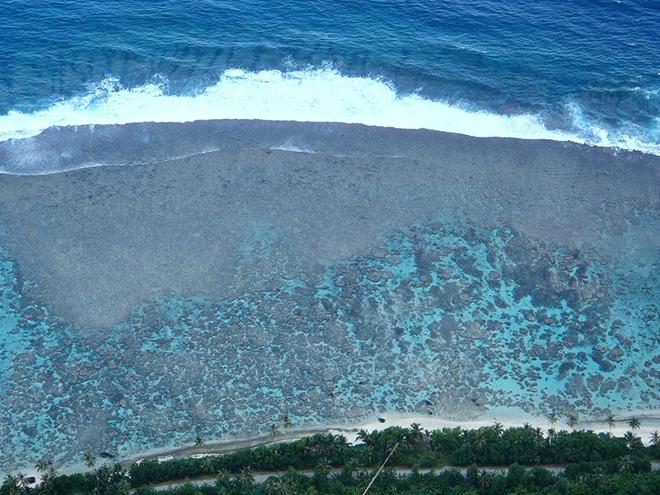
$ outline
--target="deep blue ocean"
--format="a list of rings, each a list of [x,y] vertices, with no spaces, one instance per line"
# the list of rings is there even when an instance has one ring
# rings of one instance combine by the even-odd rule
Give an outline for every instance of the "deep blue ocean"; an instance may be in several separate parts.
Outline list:
[[[0,16],[0,140],[35,135],[48,126],[145,121],[182,121],[213,118],[248,118],[353,122],[400,127],[437,129],[481,136],[564,139],[660,153],[660,2],[653,0],[546,0],[408,1],[386,0],[343,1],[331,0],[176,0],[2,0]]]

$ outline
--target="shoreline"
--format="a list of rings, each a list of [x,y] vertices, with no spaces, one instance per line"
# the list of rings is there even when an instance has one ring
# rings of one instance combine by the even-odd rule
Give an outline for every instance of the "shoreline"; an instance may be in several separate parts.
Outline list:
[[[542,429],[545,434],[552,426],[546,418],[526,414],[511,408],[498,408],[479,418],[464,421],[412,413],[387,413],[371,416],[362,421],[353,424],[310,427],[294,427],[281,430],[279,435],[266,434],[223,441],[207,441],[199,448],[191,444],[172,448],[152,449],[135,454],[119,462],[124,465],[128,465],[145,460],[157,460],[161,462],[173,459],[227,454],[239,450],[273,444],[290,442],[321,433],[342,434],[350,444],[358,443],[357,434],[362,428],[368,432],[382,430],[391,427],[408,427],[415,422],[425,430],[460,427],[467,430],[476,429],[499,422],[506,428],[522,426],[526,423]],[[625,422],[632,417],[636,417],[642,423],[636,433],[646,445],[653,431],[660,430],[660,410],[638,411],[618,417],[617,423],[611,432],[614,436],[621,436],[630,429]],[[610,429],[604,420],[594,419],[580,420],[576,430],[589,430],[598,433],[609,433]],[[557,421],[557,430],[572,430],[566,424],[565,420]],[[380,422],[378,418],[383,418],[386,422]]]
[[[126,467],[147,460],[165,462],[170,460],[228,454],[240,450],[281,443],[291,442],[320,433],[342,434],[350,444],[360,443],[357,439],[358,432],[363,429],[368,432],[382,430],[391,427],[408,427],[415,423],[419,424],[423,429],[431,431],[439,429],[459,427],[466,430],[473,430],[499,422],[506,428],[522,426],[527,423],[542,430],[545,435],[552,426],[547,418],[527,414],[517,408],[494,408],[480,417],[466,420],[447,419],[440,417],[414,413],[401,413],[393,412],[370,416],[354,424],[283,428],[277,436],[266,434],[221,441],[205,441],[202,446],[197,447],[193,444],[150,449],[111,460],[110,464],[118,463]],[[660,430],[660,410],[655,409],[643,411],[639,410],[616,416],[617,422],[611,431],[613,436],[620,436],[631,430],[625,422],[633,416],[640,420],[641,426],[635,433],[647,445],[654,431]],[[596,433],[610,433],[610,428],[603,419],[590,419],[579,420],[576,430],[592,431]],[[93,471],[81,462],[58,470],[58,474],[68,474],[89,472]],[[29,470],[17,470],[27,476],[34,476],[38,483],[41,476],[35,469]],[[570,431],[564,417],[560,416],[556,430]],[[386,422],[380,422],[378,418],[383,418]],[[101,464],[99,458],[97,466]]]
[[[354,153],[365,153],[364,146],[358,142],[347,143],[342,139],[345,133],[368,135],[375,129],[377,133],[404,135],[416,142],[416,146],[427,147],[417,138],[455,140],[467,143],[492,142],[527,147],[537,145],[570,148],[579,153],[592,153],[615,157],[625,156],[656,161],[660,158],[660,152],[573,140],[556,140],[545,137],[479,136],[453,131],[421,127],[413,128],[368,124],[356,122],[248,119],[203,119],[184,122],[133,122],[121,124],[110,124],[50,127],[33,136],[0,141],[0,174],[19,177],[52,175],[100,167],[127,167],[156,165],[176,160],[184,161],[195,156],[223,152],[260,151],[285,151],[299,153],[323,154],[338,157]],[[392,145],[386,141],[380,144],[386,157]],[[309,129],[321,130],[322,138],[310,135]],[[122,143],[120,148],[107,146],[108,141]],[[339,133],[323,133],[328,128],[339,129]]]
[[[351,445],[357,443],[357,432],[362,429],[369,432],[395,426],[407,427],[416,422],[425,430],[459,427],[469,430],[491,425],[499,421],[505,428],[522,426],[527,423],[534,427],[540,427],[545,434],[553,425],[545,418],[526,414],[511,408],[498,408],[488,412],[497,414],[488,414],[476,419],[462,420],[447,419],[436,416],[411,413],[385,413],[368,417],[363,421],[353,424],[304,428],[291,428],[284,430],[277,437],[269,434],[224,441],[206,441],[203,446],[186,445],[177,448],[155,449],[136,454],[121,462],[129,464],[148,459],[165,460],[206,455],[222,454],[246,448],[253,448],[259,446],[293,441],[319,433],[343,434]],[[646,445],[653,431],[660,429],[660,410],[634,411],[624,416],[617,416],[617,423],[611,432],[614,436],[620,436],[631,429],[625,422],[632,417],[638,418],[642,424],[636,433]],[[598,433],[609,433],[610,429],[604,420],[594,419],[580,420],[576,430],[589,430]],[[557,430],[570,430],[563,417],[557,424]],[[380,422],[378,418],[384,418],[386,422]]]

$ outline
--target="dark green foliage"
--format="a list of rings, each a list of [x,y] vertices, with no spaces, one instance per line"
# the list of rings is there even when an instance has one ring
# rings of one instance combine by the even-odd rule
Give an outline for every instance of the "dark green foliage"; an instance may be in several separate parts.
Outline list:
[[[660,486],[660,472],[602,474],[597,477],[586,477],[576,480],[552,473],[544,469],[536,467],[525,471],[522,477],[513,483],[511,477],[506,474],[498,474],[486,472],[472,472],[469,477],[452,470],[434,474],[429,473],[398,476],[391,470],[385,470],[370,489],[370,495],[550,495],[613,495],[617,494],[656,495]],[[254,485],[233,491],[216,491],[208,492],[190,487],[190,491],[174,490],[157,492],[160,495],[343,495],[361,495],[371,478],[371,473],[359,474],[347,480],[340,476],[325,477],[320,484],[318,476],[304,476],[295,472],[290,471],[280,476],[273,476],[261,485]],[[149,492],[135,492],[139,495],[156,495]]]
[[[222,456],[211,456],[200,459],[181,459],[163,462],[148,460],[131,466],[129,471],[132,486],[137,487],[145,484],[178,479],[184,479],[217,474],[222,471],[237,473],[247,468],[258,469],[264,471],[279,471],[294,467],[300,469],[315,469],[322,460],[335,467],[342,466],[348,458],[344,457],[351,449],[343,436],[327,434],[319,434],[293,442],[241,450]]]
[[[637,437],[632,443],[621,437],[614,437],[603,433],[599,434],[590,431],[554,432],[544,437],[541,430],[527,426],[499,431],[496,426],[464,431],[458,428],[437,430],[431,433],[431,446],[437,452],[446,455],[451,463],[459,465],[477,464],[482,465],[506,465],[517,463],[526,465],[541,464],[560,464],[591,461],[599,461],[618,458],[630,453],[631,449],[641,452],[646,450],[650,455],[652,447],[644,448]]]
[[[598,434],[588,431],[577,431],[569,432],[561,431],[550,438],[544,451],[543,462],[550,464],[557,463],[578,462],[599,461],[621,457],[629,453],[624,438],[614,437],[602,433]]]
[[[639,495],[660,493],[659,473],[651,471],[650,459],[657,458],[658,446],[644,447],[633,434],[620,438],[585,431],[551,432],[545,437],[539,429],[528,426],[503,430],[499,425],[471,430],[456,428],[427,432],[415,425],[410,428],[393,427],[373,433],[359,432],[363,444],[352,446],[341,435],[321,434],[295,441],[196,459],[189,458],[160,462],[149,460],[131,466],[127,472],[119,465],[102,465],[94,474],[52,475],[39,488],[22,487],[18,477],[9,477],[0,488],[0,495],[127,495],[133,486],[136,495],[155,495],[155,491],[147,486],[157,483],[206,477],[217,481],[205,485],[181,484],[174,488],[157,492],[162,495],[286,495],[361,494],[371,478],[373,472],[396,444],[400,444],[387,466],[372,487],[369,494],[464,494],[493,495],[510,493],[519,495],[532,494],[564,495],[633,493]],[[452,469],[434,474],[419,472],[422,468],[452,465],[460,466],[473,465],[463,474]],[[286,473],[269,478],[265,483],[254,483],[252,471]],[[565,464],[564,473],[555,474],[537,465]],[[507,473],[483,471],[478,466],[510,466]],[[392,466],[413,467],[412,474],[399,477]]]
[[[87,493],[93,491],[96,485],[96,477],[92,474],[86,473],[84,474],[78,473],[67,475],[56,476],[50,479],[48,482],[52,489],[53,493],[68,493],[73,494],[78,493]]]

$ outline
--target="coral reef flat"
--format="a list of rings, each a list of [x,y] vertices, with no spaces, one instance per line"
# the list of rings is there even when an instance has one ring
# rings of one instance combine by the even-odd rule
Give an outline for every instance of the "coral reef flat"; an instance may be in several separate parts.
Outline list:
[[[0,332],[0,439],[7,448],[0,455],[0,471],[11,470],[44,457],[64,466],[79,461],[82,450],[111,451],[121,456],[191,441],[197,434],[210,440],[264,432],[285,413],[299,426],[349,421],[387,410],[467,418],[496,407],[516,407],[533,414],[557,411],[597,417],[607,411],[659,409],[660,157],[559,142],[471,137],[423,130],[402,130],[355,125],[248,121],[206,121],[181,124],[141,124],[51,129],[34,138],[0,143]]]

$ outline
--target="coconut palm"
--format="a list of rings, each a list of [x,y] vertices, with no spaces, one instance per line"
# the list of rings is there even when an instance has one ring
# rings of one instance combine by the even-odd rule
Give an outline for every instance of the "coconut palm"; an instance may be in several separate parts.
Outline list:
[[[243,487],[248,487],[254,485],[255,481],[250,468],[246,467],[236,476],[236,480],[239,485]]]
[[[266,493],[276,495],[296,495],[297,491],[295,484],[289,479],[282,477],[277,477],[267,480],[265,485]]]
[[[83,455],[85,465],[89,468],[91,469],[94,467],[96,463],[96,459],[93,453],[89,451],[85,451]]]
[[[51,489],[50,486],[53,480],[57,475],[56,471],[52,466],[50,462],[47,462],[45,468],[42,468],[41,475],[41,490],[45,493],[51,493]]]
[[[634,444],[638,441],[638,438],[631,432],[626,432],[624,435],[624,439],[626,443],[629,448],[632,448]]]
[[[418,423],[412,423],[408,431],[401,440],[404,448],[401,450],[412,451],[416,450],[421,443],[425,440],[425,432]]]
[[[195,439],[195,444],[194,444],[196,448],[202,447],[204,445],[204,441],[198,434]]]
[[[271,479],[265,485],[265,493],[268,495],[299,495],[301,492],[298,487],[297,477],[294,470],[290,470],[284,474]]]
[[[658,445],[660,442],[660,436],[657,430],[651,433],[650,441],[651,445]]]
[[[478,431],[475,437],[474,442],[474,446],[476,450],[482,452],[480,451],[486,450],[485,449],[487,445],[487,439],[483,431]]]
[[[612,430],[616,423],[616,417],[611,413],[610,413],[606,416],[605,420],[609,427],[610,433],[611,435],[612,431]]]
[[[223,493],[231,487],[231,480],[232,482],[231,474],[227,470],[221,469],[217,474],[216,483],[216,487],[220,493]]]
[[[579,422],[578,415],[577,413],[573,414],[570,414],[568,417],[567,423],[570,428],[575,429]]]
[[[24,474],[19,472],[16,477],[16,482],[17,486],[23,489],[27,488],[28,486],[27,480],[25,475]]]
[[[50,466],[50,462],[49,462],[44,459],[41,459],[36,462],[35,467],[37,471],[41,473],[45,473],[49,468]]]
[[[17,484],[16,477],[10,473],[5,476],[5,478],[2,484],[7,486],[12,485],[12,486]]]
[[[25,492],[19,485],[18,481],[16,477],[10,474],[8,474],[5,478],[1,488],[6,491],[9,495],[21,495]]]
[[[424,436],[424,432],[421,427],[422,426],[418,423],[412,423],[410,426],[410,435],[413,439],[418,440],[419,440]]]
[[[498,422],[495,422],[493,426],[493,431],[495,432],[498,437],[502,435],[504,430],[502,423]]]
[[[209,473],[211,474],[215,472],[214,467],[213,461],[212,457],[208,456],[207,456],[202,459],[201,463],[202,469],[203,469],[205,473]]]
[[[631,429],[633,432],[640,428],[641,425],[639,420],[635,417],[633,417],[628,420],[628,425]]]
[[[357,434],[356,438],[363,443],[368,446],[369,446],[371,442],[370,443],[371,439],[369,433],[365,430],[364,429],[360,429]]]
[[[623,471],[632,471],[634,467],[634,462],[631,457],[629,455],[622,457],[619,462],[620,462],[620,470]]]
[[[323,457],[319,461],[316,467],[316,471],[324,476],[327,476],[331,470],[332,466],[327,458]]]
[[[114,466],[108,465],[104,465],[96,470],[96,486],[93,492],[95,494],[111,494],[128,493],[128,481],[127,474],[121,465],[115,464]]]
[[[280,435],[280,432],[276,424],[272,424],[270,430],[270,435],[272,436],[276,436]]]
[[[493,481],[491,475],[487,473],[483,472],[482,472],[479,479],[479,485],[482,489],[486,490],[491,487]]]
[[[549,413],[547,416],[548,421],[550,421],[553,430],[556,430],[556,426],[558,421],[558,415],[554,412]]]
[[[387,464],[391,457],[397,449],[399,445],[398,441],[392,448],[387,456],[379,468],[375,473],[371,479],[369,483],[361,495],[366,495],[373,484],[383,470],[386,464]]]
[[[282,419],[283,425],[283,426],[285,429],[290,428],[292,424],[290,418],[288,414],[285,414]]]

